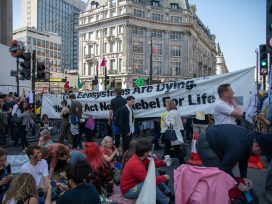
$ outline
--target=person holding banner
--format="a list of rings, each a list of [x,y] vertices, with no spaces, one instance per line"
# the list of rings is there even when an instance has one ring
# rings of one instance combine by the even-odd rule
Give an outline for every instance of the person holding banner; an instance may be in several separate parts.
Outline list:
[[[109,119],[109,123],[112,127],[112,131],[114,138],[116,147],[119,147],[120,143],[120,130],[118,122],[118,111],[123,107],[126,105],[126,99],[121,96],[122,92],[121,88],[115,88],[115,93],[116,97],[111,100],[110,104]]]
[[[215,125],[220,124],[236,124],[235,118],[239,118],[243,116],[243,113],[234,99],[234,93],[230,85],[231,84],[221,84],[218,88],[217,93],[218,91],[219,99],[217,103],[214,108],[214,112],[213,114],[215,122]]]
[[[136,144],[135,148],[135,152],[125,165],[123,171],[122,171],[120,187],[122,193],[126,198],[131,199],[136,199],[139,195],[144,183],[147,174],[147,170],[150,160],[147,159],[151,150],[152,144],[145,140],[139,140]],[[159,176],[156,176],[156,200],[163,204],[167,204],[171,203],[170,198],[163,193],[158,186],[158,185],[163,183],[170,179],[170,176],[167,174]],[[158,168],[166,165],[166,162],[161,160],[162,161],[155,161],[155,166]]]

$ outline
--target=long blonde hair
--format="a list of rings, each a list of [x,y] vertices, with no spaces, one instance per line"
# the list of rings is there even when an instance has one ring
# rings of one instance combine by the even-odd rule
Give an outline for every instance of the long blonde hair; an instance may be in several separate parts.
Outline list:
[[[105,136],[107,137],[104,137],[101,143],[102,148],[103,147],[106,147],[106,143],[111,140],[112,142],[113,140],[113,138],[109,136]]]
[[[36,197],[38,196],[36,187],[36,183],[32,175],[28,173],[23,173],[21,174],[16,176],[14,180],[11,183],[11,185],[9,189],[6,193],[5,198],[3,202],[3,204],[7,204],[11,199],[14,199],[16,201],[21,201],[25,202],[28,199],[32,197]]]

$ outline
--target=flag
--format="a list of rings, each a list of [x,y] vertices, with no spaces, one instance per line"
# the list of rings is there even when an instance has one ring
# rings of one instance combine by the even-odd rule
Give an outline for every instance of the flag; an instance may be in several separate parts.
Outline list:
[[[135,83],[137,87],[141,87],[145,85],[145,81],[144,77],[141,77],[134,81],[134,83]]]
[[[106,66],[106,60],[104,56],[101,62],[100,67]]]
[[[84,83],[85,82],[82,83],[79,76],[78,77],[78,88],[81,89]]]
[[[149,165],[147,174],[143,185],[139,195],[137,199],[136,204],[156,204],[156,183],[155,166],[154,159],[155,158],[151,157]],[[153,154],[153,151],[152,152]]]

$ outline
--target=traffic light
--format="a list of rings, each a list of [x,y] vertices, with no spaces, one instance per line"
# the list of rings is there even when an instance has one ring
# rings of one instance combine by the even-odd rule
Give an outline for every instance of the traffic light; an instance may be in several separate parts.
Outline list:
[[[105,82],[106,80],[105,84],[108,85],[110,83],[109,80],[109,76],[105,75]]]
[[[114,88],[115,88],[115,79],[113,79],[113,81],[111,83],[111,87]]]
[[[44,63],[38,62],[37,65],[37,75],[36,79],[39,80],[45,80],[46,76],[45,75],[45,67]]]
[[[98,77],[96,75],[94,80],[92,80],[92,85],[98,85]]]
[[[260,75],[267,75],[268,73],[268,67],[267,52],[267,46],[265,45],[260,45]]]
[[[24,53],[18,57],[24,61],[19,62],[19,64],[22,69],[19,70],[20,81],[21,80],[30,80],[31,78],[31,53]]]
[[[272,0],[267,0],[266,11],[266,36],[267,42],[266,40],[267,46],[267,52],[270,53],[272,52]]]

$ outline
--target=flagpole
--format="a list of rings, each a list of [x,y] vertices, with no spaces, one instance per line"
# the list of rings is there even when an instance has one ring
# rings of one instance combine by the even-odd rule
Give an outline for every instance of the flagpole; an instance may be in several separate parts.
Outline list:
[[[107,89],[107,67],[106,66],[104,67],[105,71],[105,78],[104,82],[105,90]]]
[[[150,45],[151,49],[150,56],[150,64],[149,79],[149,85],[153,84],[152,83],[152,79],[153,69],[152,64],[153,66],[152,61],[153,55],[152,57],[153,47],[152,41],[152,37],[151,35],[151,40]]]

